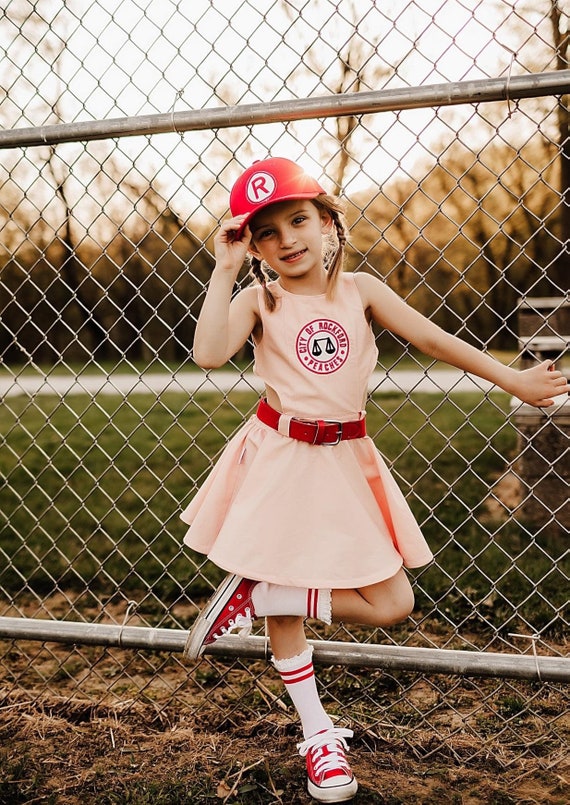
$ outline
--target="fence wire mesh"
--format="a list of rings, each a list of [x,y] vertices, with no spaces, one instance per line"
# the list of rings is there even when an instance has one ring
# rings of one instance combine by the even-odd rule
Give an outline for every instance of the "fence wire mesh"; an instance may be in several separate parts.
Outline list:
[[[222,371],[205,374],[192,365],[190,347],[213,259],[212,235],[225,212],[228,189],[240,169],[271,152],[296,159],[347,202],[351,236],[348,270],[371,270],[444,327],[511,363],[563,357],[570,334],[569,272],[570,187],[567,95],[517,99],[498,103],[467,102],[450,108],[424,108],[42,146],[6,148],[0,169],[0,380],[1,392],[0,615],[186,628],[220,576],[215,567],[181,547],[183,528],[177,515],[203,481],[226,441],[251,413],[259,395],[247,347]],[[432,83],[514,77],[568,69],[568,5],[561,2],[390,2],[231,0],[223,3],[11,1],[2,12],[0,121],[5,129],[149,115],[273,102],[399,88],[415,89]],[[547,414],[528,411],[482,383],[429,362],[389,335],[379,331],[380,362],[370,390],[369,430],[391,466],[436,554],[435,563],[413,575],[418,607],[407,623],[393,630],[309,627],[312,636],[373,643],[565,656],[568,624],[568,405]],[[321,685],[329,708],[356,724],[368,741],[394,741],[423,756],[440,753],[465,761],[488,755],[490,739],[503,744],[497,763],[556,767],[568,724],[568,701],[562,685],[504,680],[487,681],[416,673],[394,675],[332,666],[322,670]],[[288,706],[266,663],[204,659],[190,676],[171,655],[6,642],[0,657],[5,690],[13,697],[79,696],[97,705],[151,700],[161,713],[172,703],[225,726],[280,713]]]

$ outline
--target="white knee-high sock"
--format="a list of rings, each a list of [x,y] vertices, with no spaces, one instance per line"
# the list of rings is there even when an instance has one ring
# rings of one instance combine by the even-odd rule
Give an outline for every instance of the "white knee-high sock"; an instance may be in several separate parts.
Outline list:
[[[279,660],[273,659],[273,664],[280,674],[286,689],[300,717],[303,731],[303,735],[306,739],[321,731],[331,728],[334,724],[323,707],[318,693],[312,660],[313,647],[309,646],[301,654],[290,658]]]
[[[329,625],[332,621],[331,590],[327,589],[304,588],[288,587],[266,582],[259,582],[253,589],[251,596],[255,612],[257,617],[287,615],[309,617],[323,621]]]

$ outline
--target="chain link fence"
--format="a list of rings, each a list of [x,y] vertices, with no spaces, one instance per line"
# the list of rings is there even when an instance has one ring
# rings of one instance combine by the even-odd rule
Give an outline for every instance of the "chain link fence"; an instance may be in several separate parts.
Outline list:
[[[241,168],[270,153],[293,157],[347,203],[351,240],[348,269],[374,272],[441,325],[510,364],[550,357],[562,362],[570,335],[568,285],[569,263],[568,12],[566,3],[282,1],[171,2],[11,0],[1,14],[0,176],[0,440],[0,614],[5,622],[43,619],[46,643],[3,638],[0,657],[4,701],[65,697],[115,707],[150,701],[159,714],[181,708],[222,727],[282,714],[288,705],[254,638],[250,656],[207,657],[189,674],[173,652],[126,650],[120,636],[111,647],[70,639],[54,643],[53,622],[185,630],[220,578],[220,571],[182,547],[180,511],[201,484],[226,441],[252,412],[258,396],[249,347],[218,372],[204,373],[192,365],[190,350],[195,323],[213,263],[212,236],[226,208],[228,190]],[[354,724],[370,747],[387,740],[419,757],[441,755],[463,763],[492,758],[498,768],[558,770],[568,729],[568,696],[561,679],[541,677],[541,660],[566,657],[568,577],[568,405],[547,413],[530,411],[481,382],[429,362],[385,332],[377,332],[381,358],[370,389],[369,431],[390,464],[436,554],[434,564],[413,574],[418,608],[405,625],[384,631],[309,626],[312,638],[340,644],[336,658],[324,654],[320,680],[328,708]],[[468,653],[479,659],[500,654],[515,658],[510,669],[490,677],[473,664],[458,675],[452,664],[438,673],[418,659],[361,670],[341,649],[355,645]],[[516,657],[534,665],[519,678]]]

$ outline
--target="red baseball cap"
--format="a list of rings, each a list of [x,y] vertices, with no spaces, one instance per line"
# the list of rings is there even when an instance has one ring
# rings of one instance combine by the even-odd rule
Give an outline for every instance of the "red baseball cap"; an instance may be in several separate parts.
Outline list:
[[[294,199],[312,199],[326,192],[314,178],[305,173],[301,167],[289,159],[278,157],[274,157],[257,161],[238,178],[232,188],[230,195],[230,208],[232,216],[247,215],[235,237],[240,238],[242,231],[255,214],[268,205],[278,202]]]

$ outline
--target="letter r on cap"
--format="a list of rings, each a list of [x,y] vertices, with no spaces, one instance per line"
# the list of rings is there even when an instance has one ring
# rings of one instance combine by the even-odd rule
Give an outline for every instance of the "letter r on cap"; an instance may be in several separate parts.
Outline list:
[[[258,172],[251,177],[247,184],[246,191],[247,197],[250,202],[255,204],[260,203],[266,200],[275,192],[276,186],[276,182],[273,176],[264,172]]]

